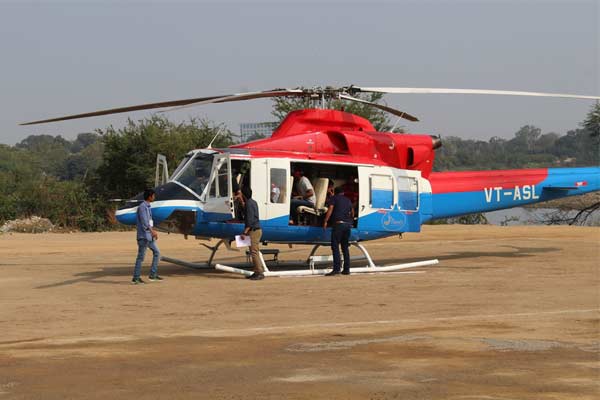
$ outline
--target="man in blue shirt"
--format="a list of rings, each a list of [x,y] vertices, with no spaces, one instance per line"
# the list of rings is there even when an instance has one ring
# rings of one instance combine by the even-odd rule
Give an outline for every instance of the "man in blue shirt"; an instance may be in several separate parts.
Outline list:
[[[158,236],[156,230],[154,230],[150,203],[154,201],[156,192],[152,189],[146,189],[144,192],[144,201],[138,206],[136,218],[138,252],[135,265],[132,282],[134,284],[142,284],[145,282],[140,278],[141,270],[141,265],[144,259],[146,249],[150,248],[153,253],[152,265],[149,277],[149,281],[160,281],[163,279],[158,275],[157,268],[160,257],[160,253],[156,243]]]
[[[337,187],[334,192],[334,196],[329,199],[328,206],[328,210],[325,216],[323,228],[326,229],[328,221],[331,219],[332,223],[331,245],[334,261],[333,270],[326,276],[332,276],[340,274],[341,261],[340,256],[340,245],[341,245],[344,261],[342,274],[349,275],[350,270],[349,240],[354,218],[354,209],[351,201],[344,195],[344,191],[342,187]]]

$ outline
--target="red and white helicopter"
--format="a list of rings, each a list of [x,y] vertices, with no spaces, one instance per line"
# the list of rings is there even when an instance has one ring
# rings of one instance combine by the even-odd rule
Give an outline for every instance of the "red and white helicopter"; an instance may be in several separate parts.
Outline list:
[[[352,272],[381,272],[434,264],[437,260],[377,267],[361,243],[406,232],[419,232],[423,223],[437,219],[509,208],[600,190],[600,167],[530,169],[462,172],[432,172],[436,147],[441,147],[441,139],[427,135],[401,134],[376,131],[369,121],[356,115],[326,108],[328,100],[339,99],[368,104],[410,121],[418,121],[416,117],[390,107],[355,97],[358,93],[498,95],[553,97],[600,100],[600,96],[588,96],[548,93],[468,89],[374,87],[345,86],[341,87],[282,89],[154,103],[105,110],[31,122],[26,125],[158,108],[192,106],[272,97],[308,97],[320,103],[320,107],[291,112],[269,138],[218,149],[209,147],[190,151],[171,176],[163,171],[164,181],[158,184],[159,171],[157,159],[157,195],[152,207],[155,226],[162,231],[205,238],[219,238],[219,243],[212,250],[207,266],[211,267],[213,258],[220,244],[229,245],[244,229],[243,221],[236,211],[233,186],[250,185],[259,207],[264,243],[313,244],[308,270],[267,271],[266,276],[324,274],[329,269],[314,269],[314,261],[328,261],[314,255],[317,248],[330,243],[331,230],[322,228],[328,184],[345,185],[346,194],[353,197],[357,215],[351,235],[351,242],[362,251],[368,263],[367,267],[352,268]],[[290,224],[290,207],[293,188],[293,172],[300,169],[311,180],[316,197],[315,207],[298,207],[299,224]],[[116,217],[122,224],[135,224],[137,206],[142,196],[138,195],[117,210]],[[217,269],[247,275],[250,271],[217,264]],[[164,257],[167,261],[190,264]]]

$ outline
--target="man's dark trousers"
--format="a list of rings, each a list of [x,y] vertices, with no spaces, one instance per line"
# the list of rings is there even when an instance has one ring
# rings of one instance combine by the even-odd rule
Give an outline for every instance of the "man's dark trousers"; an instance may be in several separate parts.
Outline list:
[[[344,271],[349,272],[350,266],[349,241],[351,230],[351,225],[347,223],[335,223],[332,229],[331,244],[334,262],[333,271],[338,272],[340,271],[341,264],[340,255],[340,246],[341,244],[344,260]]]

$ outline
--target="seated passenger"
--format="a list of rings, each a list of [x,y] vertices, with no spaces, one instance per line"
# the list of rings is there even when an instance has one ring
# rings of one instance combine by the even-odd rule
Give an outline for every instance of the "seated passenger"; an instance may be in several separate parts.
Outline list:
[[[297,169],[293,172],[296,191],[295,192],[295,197],[291,199],[291,206],[290,215],[294,224],[298,224],[297,215],[297,208],[300,206],[314,207],[315,205],[316,199],[313,187],[309,179],[303,175],[303,170]]]
[[[271,196],[270,196],[272,204],[273,203],[279,203],[284,201],[280,201],[281,190],[277,186],[275,183],[272,183],[271,186]]]
[[[343,186],[344,195],[348,198],[349,198],[353,205],[356,207],[358,200],[358,185],[355,181],[355,177],[351,175],[352,176],[349,176],[346,182]]]
[[[208,178],[204,176],[198,176],[187,186],[199,195],[201,195],[206,187],[208,182]]]

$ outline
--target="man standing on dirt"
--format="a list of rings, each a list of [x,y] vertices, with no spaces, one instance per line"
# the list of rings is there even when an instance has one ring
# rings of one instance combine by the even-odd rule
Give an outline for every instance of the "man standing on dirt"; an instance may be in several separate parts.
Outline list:
[[[141,277],[141,266],[145,256],[146,249],[150,248],[153,253],[153,257],[149,279],[151,281],[160,281],[162,280],[157,271],[160,253],[158,248],[155,243],[159,236],[153,226],[151,207],[150,203],[154,201],[156,192],[152,189],[146,189],[144,192],[144,200],[139,206],[137,210],[136,218],[137,234],[138,252],[135,264],[132,282],[134,284],[145,284]]]
[[[328,210],[325,216],[324,221],[323,228],[326,229],[328,221],[332,219],[331,245],[334,261],[333,270],[325,276],[332,276],[340,274],[341,265],[340,252],[340,244],[344,258],[342,274],[346,275],[350,274],[349,240],[352,226],[354,221],[354,209],[350,200],[344,194],[343,188],[337,187],[334,192],[335,194],[329,201],[328,206]]]
[[[250,251],[254,266],[254,273],[246,278],[252,280],[260,280],[264,279],[264,268],[259,256],[259,246],[262,235],[262,231],[259,220],[258,206],[256,202],[252,197],[252,190],[247,186],[242,187],[242,193],[245,199],[245,228],[242,235],[242,240],[245,240],[245,235],[249,235],[251,240]]]

